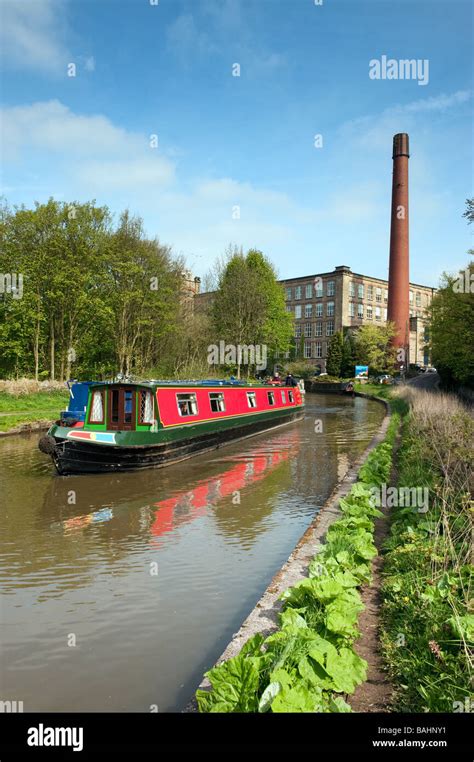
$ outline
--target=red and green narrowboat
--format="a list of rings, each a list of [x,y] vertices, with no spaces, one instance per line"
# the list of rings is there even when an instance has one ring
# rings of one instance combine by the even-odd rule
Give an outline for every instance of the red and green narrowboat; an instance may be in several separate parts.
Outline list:
[[[299,419],[303,416],[304,402],[299,387],[274,387],[264,384],[247,384],[231,381],[168,382],[162,381],[134,382],[94,382],[89,384],[87,407],[83,421],[71,419],[57,421],[39,443],[40,450],[51,456],[58,472],[62,474],[123,471],[162,466],[226,444]]]

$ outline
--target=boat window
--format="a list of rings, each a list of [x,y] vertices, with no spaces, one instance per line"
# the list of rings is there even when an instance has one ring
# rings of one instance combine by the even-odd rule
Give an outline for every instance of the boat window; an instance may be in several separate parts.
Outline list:
[[[119,389],[114,389],[110,391],[112,396],[111,399],[111,421],[114,423],[118,423],[119,417]]]
[[[285,392],[283,389],[281,392],[282,403],[285,404],[286,404],[286,397]]]
[[[247,392],[248,407],[252,408],[256,408],[257,406],[256,396],[255,392]]]
[[[139,395],[139,420],[140,424],[153,424],[153,401],[152,394],[150,390],[140,390]]]
[[[211,412],[225,412],[225,402],[223,393],[209,393]]]
[[[124,395],[124,423],[132,423],[133,398],[133,394],[132,390],[125,390]]]
[[[90,423],[103,423],[104,419],[104,395],[103,391],[94,391],[92,394],[92,399],[89,420]]]
[[[197,415],[198,409],[196,394],[192,393],[181,393],[176,395],[179,414],[183,417],[193,415]]]
[[[267,393],[268,401],[269,405],[274,405],[275,403],[275,397],[274,392],[270,391],[268,392]]]
[[[288,391],[288,394],[289,402],[292,403],[294,402],[293,392],[292,391]]]

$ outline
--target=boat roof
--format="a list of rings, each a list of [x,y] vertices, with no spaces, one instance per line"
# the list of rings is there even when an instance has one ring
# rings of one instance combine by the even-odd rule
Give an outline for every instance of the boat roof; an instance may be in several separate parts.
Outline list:
[[[156,380],[130,381],[124,379],[117,381],[106,381],[88,382],[92,386],[103,386],[118,385],[138,387],[148,387],[152,388],[159,387],[204,387],[208,388],[215,387],[232,387],[247,388],[262,387],[275,388],[273,384],[257,381],[253,383],[249,383],[237,380],[220,379],[196,380]]]

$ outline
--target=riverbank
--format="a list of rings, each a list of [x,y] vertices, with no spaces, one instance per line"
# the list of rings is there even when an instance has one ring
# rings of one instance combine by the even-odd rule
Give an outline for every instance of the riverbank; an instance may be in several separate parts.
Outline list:
[[[48,428],[52,421],[58,418],[60,410],[68,406],[69,395],[68,391],[62,385],[59,389],[55,387],[31,392],[10,392],[0,388],[0,435],[7,435]]]
[[[389,428],[389,415],[386,415],[378,433],[326,502],[284,566],[276,575],[260,600],[217,662],[217,666],[206,674],[195,699],[185,711],[200,711],[223,712],[248,711],[349,711],[349,707],[338,693],[348,694],[365,676],[365,663],[351,648],[357,633],[356,622],[361,606],[358,588],[369,571],[368,560],[375,552],[366,528],[373,527],[370,515],[372,510],[362,480],[374,478],[376,465],[387,469],[387,445],[381,444]],[[341,528],[346,536],[354,534],[353,540],[357,550],[340,552]],[[295,661],[296,652],[305,662],[305,674],[298,673],[299,665]],[[390,426],[388,437],[393,440],[395,419]],[[319,667],[314,660],[319,647]],[[325,616],[330,616],[329,626]],[[212,681],[214,691],[209,690]]]

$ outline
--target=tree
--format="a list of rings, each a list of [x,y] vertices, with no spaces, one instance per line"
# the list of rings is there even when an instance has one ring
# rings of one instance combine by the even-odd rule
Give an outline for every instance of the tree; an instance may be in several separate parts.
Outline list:
[[[435,294],[429,308],[430,324],[430,343],[433,363],[437,369],[446,387],[461,385],[474,386],[474,345],[472,327],[474,323],[474,293],[471,289],[474,282],[474,262],[470,262],[465,271],[456,277],[443,273],[439,289]]]
[[[290,373],[294,376],[299,377],[306,379],[314,376],[315,372],[315,367],[311,361],[302,359],[302,360],[286,362],[284,366],[284,369],[287,374]]]
[[[259,250],[249,250],[246,256],[242,251],[235,248],[228,252],[227,260],[219,272],[218,285],[212,307],[212,324],[217,338],[216,343],[223,341],[233,346],[236,350],[236,363],[237,375],[240,379],[241,368],[244,363],[239,351],[240,347],[266,347],[269,353],[281,352],[285,353],[289,350],[293,329],[293,320],[290,314],[286,312],[283,287],[277,282],[274,268]],[[247,373],[250,373],[251,363],[247,363]]]
[[[114,230],[108,209],[93,203],[64,203],[50,199],[46,204],[35,204],[35,209],[0,207],[0,233],[1,237],[0,272],[9,276],[21,274],[23,278],[23,292],[20,299],[10,293],[0,294],[0,375],[34,375],[36,379],[49,374],[52,379],[68,377],[73,373],[75,377],[96,378],[118,372],[146,374],[150,367],[170,365],[176,345],[169,341],[171,334],[181,331],[185,318],[181,296],[183,261],[172,257],[168,248],[146,237],[141,219],[123,212]]]
[[[464,270],[455,276],[443,273],[439,289],[434,296],[428,311],[430,323],[429,328],[432,360],[440,375],[443,385],[449,388],[464,385],[474,388],[474,342],[472,328],[474,321],[474,261],[471,261]],[[466,199],[466,209],[463,215],[471,225],[474,221],[474,198]],[[474,251],[469,249],[468,254],[473,255]]]
[[[382,326],[371,325],[362,325],[358,330],[355,338],[356,342],[356,350],[357,364],[368,365],[372,372],[379,373],[384,371],[393,369],[395,362],[396,349],[391,343],[393,338],[396,334],[396,328],[394,324],[390,322]]]
[[[343,339],[342,332],[336,332],[331,338],[329,342],[327,356],[326,367],[327,373],[331,376],[339,377],[341,374],[343,351]]]
[[[468,220],[468,224],[474,223],[474,198],[469,198],[471,199],[466,199],[466,209],[462,216]]]
[[[341,375],[345,378],[354,376],[357,359],[357,347],[355,338],[352,330],[348,330],[345,334],[343,340],[341,371]]]

